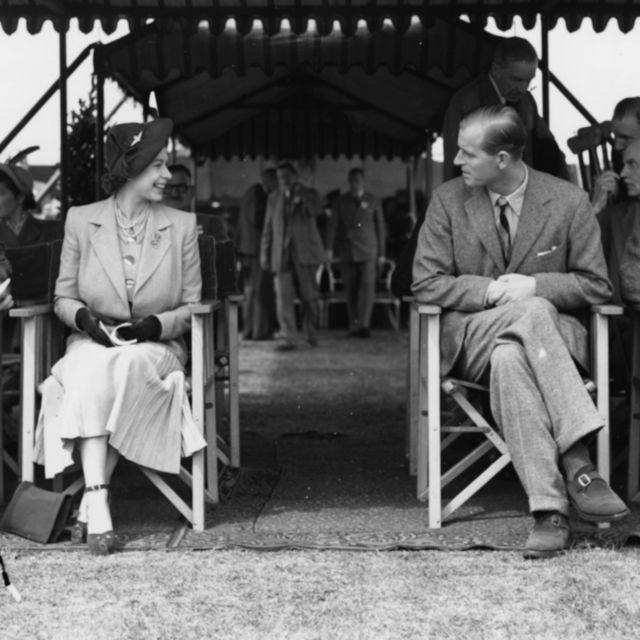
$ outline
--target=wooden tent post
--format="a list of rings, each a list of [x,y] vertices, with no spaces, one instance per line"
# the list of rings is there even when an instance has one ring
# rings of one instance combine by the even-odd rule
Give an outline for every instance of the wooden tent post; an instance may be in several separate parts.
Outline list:
[[[94,73],[96,85],[96,102],[95,155],[95,173],[96,177],[95,186],[95,194],[96,200],[100,200],[102,196],[101,181],[104,164],[104,131],[105,127],[104,104],[104,76],[101,57],[102,45],[97,45],[94,54]]]
[[[411,216],[415,222],[416,216],[416,209],[415,186],[415,169],[416,165],[414,156],[410,156],[407,161],[407,187],[409,198],[409,206]]]
[[[550,98],[549,94],[550,86],[549,41],[548,19],[543,13],[541,16],[541,48],[542,58],[544,62],[542,66],[542,102],[543,118],[548,125],[550,124]]]
[[[67,118],[67,68],[66,31],[61,29],[59,35],[59,57],[60,79],[60,172],[61,197],[60,200],[60,210],[63,217],[66,217],[68,206],[68,141]]]

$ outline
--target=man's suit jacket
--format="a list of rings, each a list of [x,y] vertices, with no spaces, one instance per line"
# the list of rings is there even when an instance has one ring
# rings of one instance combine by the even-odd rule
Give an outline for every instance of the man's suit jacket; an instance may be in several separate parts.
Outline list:
[[[237,228],[235,237],[236,249],[238,253],[244,256],[255,257],[259,256],[262,230],[264,225],[267,199],[267,195],[262,184],[257,183],[251,186],[244,195],[241,201]]]
[[[625,245],[620,259],[619,276],[619,280],[621,297],[624,301],[634,305],[640,305],[640,222],[636,221]]]
[[[444,117],[443,132],[444,157],[443,176],[445,181],[459,175],[453,163],[458,150],[457,141],[460,122],[468,113],[481,106],[500,105],[501,101],[488,74],[482,74],[463,87],[452,97]],[[527,92],[521,98],[515,107],[526,129],[527,137],[523,159],[529,165],[537,169],[565,179],[570,178],[564,157],[546,123],[539,115],[533,96]]]
[[[640,223],[640,200],[627,200],[606,208],[596,216],[600,225],[603,249],[608,268],[609,276],[613,286],[613,293],[612,302],[620,305],[623,301],[621,294],[620,273],[621,262],[627,242],[632,235],[636,226]]]
[[[336,255],[344,260],[359,262],[374,260],[379,256],[385,256],[386,238],[385,224],[379,200],[374,196],[365,192],[360,200],[355,199],[351,193],[344,194],[337,198],[327,228],[327,247],[331,249],[335,246]]]
[[[318,265],[326,260],[326,255],[317,224],[317,218],[321,210],[319,199],[315,191],[296,184],[292,189],[289,205],[290,211],[289,218],[291,237],[299,262],[304,265]],[[261,265],[265,270],[277,273],[281,271],[283,266],[283,253],[285,242],[285,195],[280,189],[271,193],[268,198],[265,222],[261,239],[261,248],[260,255]]]
[[[85,306],[106,323],[113,324],[138,319],[154,313],[162,324],[161,340],[171,340],[184,334],[190,327],[190,304],[199,302],[201,293],[201,278],[197,228],[195,215],[170,208],[162,204],[152,203],[145,237],[143,241],[131,308],[128,302],[123,265],[117,230],[113,197],[96,203],[70,209],[66,220],[59,275],[55,289],[55,312],[64,323],[76,330],[75,316],[78,309]]]
[[[599,229],[586,193],[569,183],[529,168],[529,178],[510,262],[505,264],[495,220],[494,210],[485,187],[467,188],[461,177],[448,182],[434,191],[419,237],[414,261],[412,290],[418,301],[440,305],[448,310],[443,314],[441,347],[442,353],[442,373],[447,374],[455,364],[465,337],[468,315],[484,310],[487,289],[491,281],[503,274],[514,273],[532,276],[536,279],[536,296],[547,299],[560,311],[562,333],[574,358],[586,368],[588,361],[586,331],[579,321],[569,314],[587,306],[608,301],[612,291],[602,250]]]

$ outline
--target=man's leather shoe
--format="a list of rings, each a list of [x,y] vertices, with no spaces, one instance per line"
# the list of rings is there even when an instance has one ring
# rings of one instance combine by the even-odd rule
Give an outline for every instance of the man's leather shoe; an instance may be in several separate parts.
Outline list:
[[[579,470],[573,479],[567,482],[567,490],[573,508],[580,519],[591,522],[610,522],[619,520],[628,516],[630,512],[625,504],[598,473],[594,465],[587,465]]]
[[[527,539],[523,555],[525,559],[549,558],[558,555],[567,549],[570,543],[571,534],[570,527],[567,517],[557,512],[542,512],[539,514],[535,514],[535,524]]]

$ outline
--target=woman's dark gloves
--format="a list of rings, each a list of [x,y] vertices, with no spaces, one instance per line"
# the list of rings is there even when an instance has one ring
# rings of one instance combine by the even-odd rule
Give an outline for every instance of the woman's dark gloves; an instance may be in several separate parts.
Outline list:
[[[150,341],[158,341],[161,335],[162,327],[160,320],[154,315],[150,315],[136,321],[129,326],[123,327],[118,330],[118,336],[125,340],[131,340],[135,339],[139,342]]]
[[[77,312],[75,318],[75,323],[78,328],[89,336],[96,342],[106,347],[109,347],[113,346],[109,338],[106,334],[100,327],[98,321],[91,313],[87,307],[82,307]]]

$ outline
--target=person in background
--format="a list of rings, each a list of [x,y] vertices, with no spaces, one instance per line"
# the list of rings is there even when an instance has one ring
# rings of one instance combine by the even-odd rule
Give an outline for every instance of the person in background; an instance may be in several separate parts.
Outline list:
[[[592,200],[592,205],[596,213],[603,211],[608,204],[614,204],[624,199],[625,195],[624,188],[620,189],[620,171],[622,167],[623,154],[627,147],[633,142],[640,139],[640,97],[629,97],[623,99],[615,106],[611,123],[611,131],[613,135],[612,169],[603,172],[595,179]]]
[[[365,181],[363,169],[353,168],[348,173],[349,192],[340,196],[334,203],[332,213],[328,223],[326,240],[329,260],[333,258],[333,248],[335,243],[336,253],[340,260],[343,282],[346,290],[349,325],[348,337],[370,338],[370,324],[374,301],[378,265],[385,259],[386,241],[386,233],[384,220],[379,200],[374,196],[365,190]]]
[[[236,250],[241,263],[241,270],[244,292],[243,315],[243,337],[247,340],[262,340],[272,338],[276,328],[275,295],[272,276],[260,266],[260,242],[265,219],[268,196],[278,188],[277,172],[273,167],[262,170],[261,182],[254,184],[246,191],[241,200],[235,239]]]
[[[445,181],[459,174],[459,168],[454,165],[454,159],[457,154],[457,140],[459,125],[464,116],[478,107],[505,104],[514,108],[522,120],[526,133],[524,160],[529,166],[567,180],[569,175],[564,156],[544,120],[539,116],[536,103],[529,91],[529,87],[538,67],[538,59],[535,49],[526,39],[516,37],[502,39],[496,48],[490,70],[476,78],[457,92],[451,100],[445,114],[443,128],[444,160],[443,172]]]
[[[36,205],[33,193],[33,179],[28,169],[14,164],[0,164],[0,241],[6,248],[40,244],[62,238],[64,229],[62,221],[54,220],[40,220],[33,216],[32,212]]]
[[[193,212],[193,192],[191,171],[184,164],[173,164],[168,167],[171,177],[164,188],[163,202],[168,206],[182,211]]]
[[[297,330],[294,303],[294,298],[296,291],[302,303],[303,326],[307,341],[312,346],[317,346],[318,308],[319,290],[316,275],[319,265],[325,262],[327,257],[316,221],[321,212],[321,202],[316,191],[308,188],[298,182],[297,173],[292,164],[285,162],[276,167],[279,189],[269,194],[264,228],[261,236],[260,261],[262,268],[273,273],[276,298],[276,309],[280,330],[277,350],[289,350],[297,348]]]
[[[195,215],[162,205],[163,192],[171,176],[167,168],[167,145],[173,121],[162,118],[144,124],[132,123],[113,125],[106,136],[103,186],[110,198],[68,210],[59,273],[55,288],[54,314],[71,330],[64,357],[57,362],[42,386],[42,408],[37,433],[40,463],[44,463],[46,477],[53,477],[73,463],[72,449],[79,448],[85,488],[72,534],[72,542],[87,541],[90,553],[103,555],[113,552],[115,544],[109,497],[110,479],[120,455],[149,469],[178,474],[181,456],[189,456],[207,445],[191,416],[184,371],[188,355],[183,335],[190,329],[190,306],[201,299],[201,275]],[[120,346],[115,339],[133,342]]]
[[[194,197],[191,172],[184,164],[176,163],[168,166],[171,177],[165,188],[163,199],[164,204],[175,209],[187,212],[194,212]],[[197,213],[197,225],[199,234],[213,235],[217,242],[228,240],[228,231],[226,223],[220,216],[206,213]]]
[[[534,525],[523,550],[526,558],[552,557],[569,547],[571,535],[569,520],[570,507],[582,520],[594,522],[621,520],[630,512],[590,461],[588,440],[604,423],[585,386],[579,369],[588,370],[588,333],[575,314],[589,305],[604,303],[612,296],[597,223],[586,194],[576,186],[530,168],[522,160],[527,133],[514,108],[497,105],[477,109],[461,121],[456,161],[463,175],[435,189],[419,235],[414,264],[413,292],[418,301],[442,306],[441,335],[441,373],[488,385],[492,412],[505,439],[515,469],[527,494]]]

